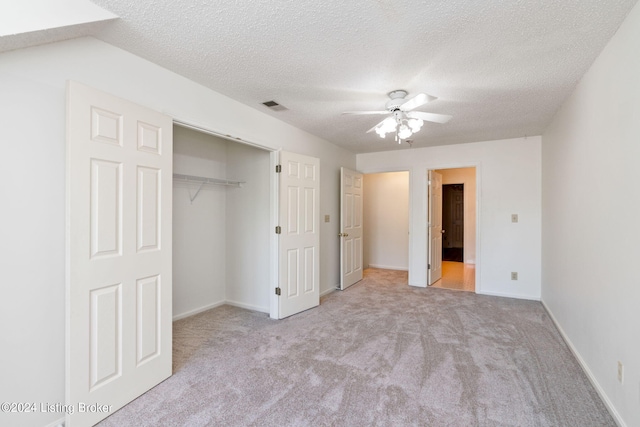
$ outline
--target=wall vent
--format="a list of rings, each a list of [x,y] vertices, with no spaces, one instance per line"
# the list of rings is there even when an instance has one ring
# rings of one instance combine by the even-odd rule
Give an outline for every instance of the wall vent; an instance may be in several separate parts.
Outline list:
[[[268,101],[261,103],[272,110],[277,111],[283,111],[288,110],[287,108],[283,106],[272,100],[270,101]]]

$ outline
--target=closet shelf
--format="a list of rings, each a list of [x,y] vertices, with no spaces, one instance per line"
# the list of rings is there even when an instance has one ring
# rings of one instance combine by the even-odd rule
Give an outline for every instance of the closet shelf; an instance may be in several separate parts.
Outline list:
[[[193,196],[189,196],[192,203],[195,200],[202,188],[206,184],[219,185],[226,186],[241,187],[245,182],[205,177],[189,175],[177,174],[173,174],[174,181],[190,183],[199,183],[200,185],[196,192]]]
[[[245,182],[213,178],[196,176],[190,175],[174,174],[173,176],[174,180],[184,182],[194,182],[198,183],[219,185],[230,186],[241,187]]]

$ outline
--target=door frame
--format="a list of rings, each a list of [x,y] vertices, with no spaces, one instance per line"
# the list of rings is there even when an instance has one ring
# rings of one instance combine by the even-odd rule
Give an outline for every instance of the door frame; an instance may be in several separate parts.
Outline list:
[[[482,294],[481,273],[481,235],[480,231],[481,213],[481,163],[462,162],[460,163],[448,163],[431,165],[426,169],[425,174],[428,180],[428,172],[446,169],[475,168],[475,175],[476,187],[474,195],[475,199],[475,212],[476,216],[475,239],[475,293]],[[428,184],[426,187],[425,200],[428,204]],[[429,231],[429,226],[426,230],[427,247],[428,247]],[[469,190],[465,189],[465,193]],[[427,260],[429,255],[427,252]],[[426,275],[428,278],[428,270]]]

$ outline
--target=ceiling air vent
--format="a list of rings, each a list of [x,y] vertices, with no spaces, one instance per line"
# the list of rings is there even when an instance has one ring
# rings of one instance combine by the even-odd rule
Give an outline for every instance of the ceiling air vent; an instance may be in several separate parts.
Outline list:
[[[268,101],[261,103],[266,106],[272,110],[277,111],[283,111],[287,110],[287,108],[283,106],[272,100],[270,101]]]

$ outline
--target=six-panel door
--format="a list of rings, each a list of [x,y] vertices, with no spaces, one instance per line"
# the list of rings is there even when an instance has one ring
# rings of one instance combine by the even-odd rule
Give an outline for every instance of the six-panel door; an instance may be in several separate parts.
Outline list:
[[[67,416],[67,427],[94,424],[171,375],[171,329],[172,120],[167,116],[80,84],[71,81],[68,86],[67,160],[67,251],[67,404],[74,405],[75,412]],[[106,405],[110,411],[80,411],[83,403]]]

